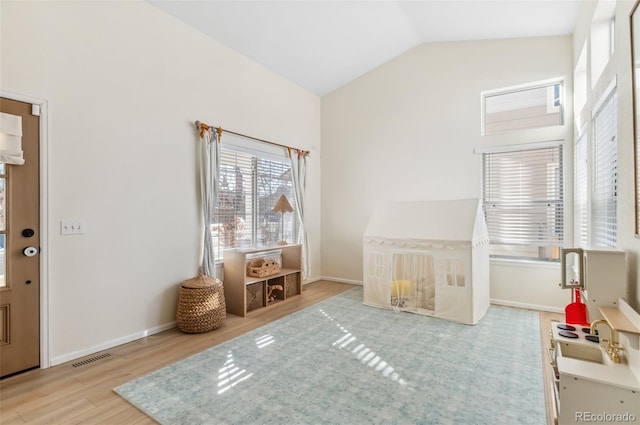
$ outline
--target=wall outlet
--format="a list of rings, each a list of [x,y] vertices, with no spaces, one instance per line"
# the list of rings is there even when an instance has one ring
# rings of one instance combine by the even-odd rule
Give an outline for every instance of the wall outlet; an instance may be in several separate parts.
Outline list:
[[[85,233],[85,225],[84,221],[75,221],[61,220],[61,235],[80,235]]]

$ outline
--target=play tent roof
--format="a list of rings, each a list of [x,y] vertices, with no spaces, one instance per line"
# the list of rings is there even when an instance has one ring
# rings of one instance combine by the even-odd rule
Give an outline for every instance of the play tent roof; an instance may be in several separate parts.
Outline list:
[[[430,240],[479,243],[485,241],[488,237],[482,209],[479,199],[464,199],[458,200],[421,201],[417,202],[389,202],[379,205],[374,212],[364,234],[364,238],[408,239],[417,240]]]

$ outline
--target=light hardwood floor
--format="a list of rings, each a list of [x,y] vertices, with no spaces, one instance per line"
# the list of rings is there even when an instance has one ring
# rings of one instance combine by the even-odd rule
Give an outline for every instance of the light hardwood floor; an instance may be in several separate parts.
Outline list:
[[[46,369],[32,371],[0,381],[0,425],[27,424],[106,424],[110,425],[151,424],[156,423],[111,390],[117,386],[223,342],[349,289],[352,285],[327,281],[317,281],[303,287],[303,295],[279,303],[277,307],[255,310],[246,317],[228,315],[222,327],[212,332],[201,334],[185,334],[175,329],[170,330],[67,363]],[[550,320],[561,320],[562,316],[545,313],[541,313],[541,329],[543,364],[547,365],[546,352]],[[547,394],[547,406],[554,395]],[[553,418],[548,411],[549,424],[553,424]],[[76,366],[84,360],[90,360],[87,364]]]

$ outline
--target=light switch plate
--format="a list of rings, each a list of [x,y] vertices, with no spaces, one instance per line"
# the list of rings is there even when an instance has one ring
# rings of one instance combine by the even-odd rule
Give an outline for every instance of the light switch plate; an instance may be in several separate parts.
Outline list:
[[[80,235],[85,233],[85,225],[84,221],[79,221],[61,220],[61,235]]]

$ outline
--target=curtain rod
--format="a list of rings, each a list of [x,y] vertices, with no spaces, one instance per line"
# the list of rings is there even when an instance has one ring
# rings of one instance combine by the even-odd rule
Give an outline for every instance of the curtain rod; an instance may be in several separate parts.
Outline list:
[[[302,152],[305,156],[310,155],[310,151],[288,146],[258,138],[250,136],[240,133],[224,129],[221,127],[215,127],[216,131],[220,137],[222,132],[223,132],[243,137],[257,141],[284,148],[289,149],[293,149],[299,152]],[[202,138],[203,134],[203,131],[214,127],[199,121],[195,121],[196,128],[200,133]]]

